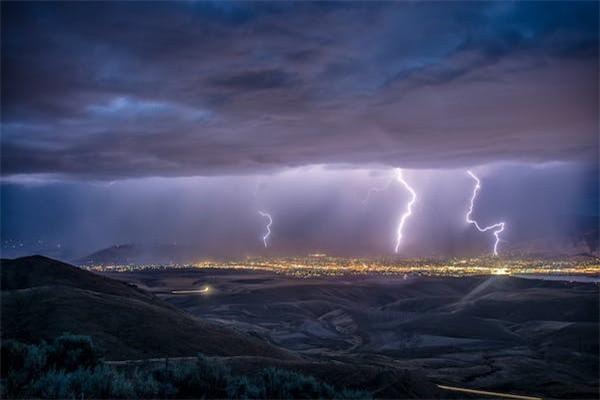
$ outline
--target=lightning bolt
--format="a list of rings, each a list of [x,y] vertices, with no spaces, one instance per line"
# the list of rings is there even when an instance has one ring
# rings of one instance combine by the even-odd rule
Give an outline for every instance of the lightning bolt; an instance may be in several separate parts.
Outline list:
[[[399,223],[397,230],[396,240],[395,253],[398,253],[399,248],[403,235],[403,229],[406,221],[408,217],[412,215],[412,207],[415,203],[417,199],[416,193],[410,185],[403,179],[402,174],[402,170],[398,168],[394,170],[396,174],[396,179],[400,182],[411,195],[411,200],[408,202],[406,212],[402,216]]]
[[[505,229],[505,223],[501,222],[488,226],[482,228],[475,220],[471,219],[471,215],[473,211],[474,205],[475,200],[481,187],[479,178],[469,170],[467,172],[475,182],[475,187],[474,187],[472,196],[470,200],[470,204],[469,209],[466,215],[466,222],[475,226],[478,231],[483,232],[493,230],[493,234],[495,238],[495,242],[493,248],[493,255],[498,256],[497,248],[500,241],[500,233]]]
[[[266,232],[262,239],[265,247],[267,249],[268,245],[267,241],[271,233],[271,228],[270,230],[273,221],[271,216],[269,213],[262,211],[259,210],[258,213],[263,217],[267,218],[268,222],[266,226]]]

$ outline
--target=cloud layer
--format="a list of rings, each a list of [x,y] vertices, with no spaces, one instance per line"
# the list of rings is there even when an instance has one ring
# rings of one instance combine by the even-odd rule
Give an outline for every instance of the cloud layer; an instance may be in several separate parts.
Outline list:
[[[598,2],[509,3],[208,3],[4,3],[2,17],[2,175],[51,174],[110,180],[128,177],[243,174],[311,164],[374,164],[412,168],[445,168],[504,161],[598,160]]]

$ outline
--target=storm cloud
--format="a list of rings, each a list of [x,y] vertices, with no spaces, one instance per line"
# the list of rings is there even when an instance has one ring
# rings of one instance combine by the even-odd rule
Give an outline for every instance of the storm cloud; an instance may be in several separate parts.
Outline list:
[[[386,3],[283,3],[175,2],[58,3],[6,2],[2,6],[2,175],[48,174],[99,180],[160,176],[229,175],[271,172],[289,167],[316,164],[399,166],[406,168],[453,168],[499,162],[597,161],[598,153],[598,2]]]

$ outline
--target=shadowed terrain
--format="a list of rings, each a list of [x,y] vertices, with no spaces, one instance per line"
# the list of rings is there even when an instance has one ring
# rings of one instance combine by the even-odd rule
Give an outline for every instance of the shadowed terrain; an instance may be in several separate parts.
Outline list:
[[[563,398],[595,398],[598,391],[599,357],[598,288],[596,284],[496,276],[474,277],[405,277],[374,275],[303,279],[263,272],[220,270],[171,270],[96,274],[44,257],[35,256],[2,261],[2,339],[16,339],[28,343],[50,341],[65,332],[88,335],[105,350],[107,360],[125,360],[111,365],[120,368],[160,365],[166,356],[179,364],[187,364],[199,352],[214,356],[237,373],[248,375],[268,367],[279,367],[314,376],[337,387],[367,390],[376,397],[395,398],[434,398],[454,395],[436,388],[438,384],[535,396]]]
[[[236,355],[241,354],[288,358],[293,356],[289,353],[258,339],[215,323],[200,320],[166,303],[150,293],[138,289],[131,285],[94,274],[54,260],[39,256],[2,261],[2,339],[17,339],[28,342],[53,339],[64,332],[89,335],[106,351],[109,359],[143,358],[153,356],[186,356],[201,352],[211,355]]]
[[[187,364],[198,352],[209,355],[240,373],[251,375],[271,366],[307,374],[335,386],[368,391],[381,398],[437,398],[448,397],[420,372],[408,368],[376,363],[365,363],[350,359],[319,357],[297,353],[293,345],[287,350],[275,344],[275,340],[264,334],[237,324],[232,320],[226,324],[217,318],[210,320],[193,315],[164,301],[160,295],[146,290],[147,285],[124,282],[82,270],[73,266],[41,256],[33,256],[13,260],[3,259],[0,267],[2,275],[2,340],[14,339],[27,343],[39,343],[43,340],[50,342],[66,332],[88,336],[104,350],[107,363],[121,369],[150,367],[157,363],[163,366],[166,357],[176,364]],[[150,282],[156,282],[157,278],[150,275]],[[116,276],[123,278],[132,277],[124,274]]]
[[[397,367],[423,372],[435,382],[488,390],[567,398],[596,398],[598,391],[599,358],[598,287],[592,283],[555,282],[502,276],[457,278],[393,277],[376,276],[297,279],[266,273],[205,270],[192,271],[117,273],[110,276],[136,283],[174,305],[202,318],[225,323],[263,338],[277,345],[317,359],[337,359],[345,362]],[[209,292],[174,294],[170,291],[192,290],[209,286]]]

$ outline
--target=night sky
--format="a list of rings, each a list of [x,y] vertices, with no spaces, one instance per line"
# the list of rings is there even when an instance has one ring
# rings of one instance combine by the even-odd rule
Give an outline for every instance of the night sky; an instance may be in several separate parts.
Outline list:
[[[405,168],[405,177],[419,194],[412,217],[407,221],[401,256],[478,254],[489,252],[493,237],[475,231],[463,221],[473,182],[465,171],[472,168],[483,183],[474,214],[482,223],[507,222],[500,251],[523,249],[557,250],[577,244],[598,222],[598,2],[380,3],[192,2],[55,3],[41,2],[2,2],[2,49],[1,224],[4,255],[54,252],[63,257],[78,257],[106,246],[121,243],[175,243],[196,246],[199,255],[298,254],[319,251],[342,255],[392,255],[395,231],[409,196],[397,182],[387,186],[395,168]],[[264,220],[257,210],[268,210],[273,216],[271,248],[263,249]],[[370,188],[386,188],[376,192],[364,203]]]

